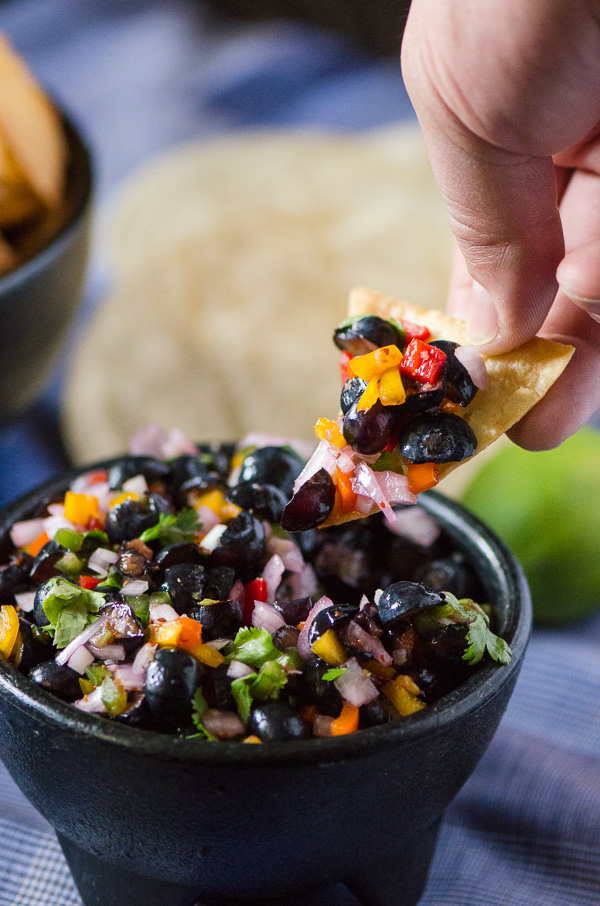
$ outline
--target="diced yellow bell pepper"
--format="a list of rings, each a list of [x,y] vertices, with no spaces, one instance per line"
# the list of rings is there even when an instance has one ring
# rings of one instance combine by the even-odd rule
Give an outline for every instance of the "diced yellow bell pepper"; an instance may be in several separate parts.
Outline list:
[[[401,674],[386,684],[382,690],[384,694],[392,704],[400,716],[405,717],[417,712],[425,707],[425,703],[416,697],[419,692],[419,688],[414,682],[410,676]]]
[[[98,515],[99,506],[97,497],[93,495],[83,494],[78,494],[67,490],[64,501],[65,511],[65,518],[78,525],[86,526],[90,520]]]
[[[90,680],[83,678],[79,678],[79,685],[81,689],[84,696],[92,693],[96,688],[94,684]]]
[[[248,744],[260,744],[261,742],[260,738],[257,736],[253,734],[251,734],[243,739],[242,742]]]
[[[14,606],[10,605],[0,606],[0,652],[7,660],[15,646],[19,632],[19,624],[18,615]]]
[[[379,397],[378,377],[374,376],[369,382],[366,388],[359,399],[357,406],[357,410],[362,410],[371,408],[377,401]]]
[[[199,661],[214,669],[224,662],[224,655],[220,651],[205,643],[199,644],[201,645],[187,647],[187,650]]]
[[[201,494],[196,500],[194,505],[197,507],[202,505],[207,507],[213,511],[216,515],[220,517],[223,505],[225,501],[223,491],[219,489],[212,489]]]
[[[393,367],[397,367],[401,362],[403,357],[401,351],[393,344],[388,346],[382,347],[364,355],[355,357],[348,362],[348,372],[351,377],[355,376],[367,381]]]
[[[162,647],[176,647],[183,628],[182,623],[178,620],[172,620],[157,624],[157,625],[151,628],[151,641]]]
[[[335,446],[340,448],[344,447],[347,443],[337,423],[329,418],[320,417],[314,427],[316,437],[320,440],[326,440]]]
[[[318,638],[311,646],[312,652],[331,666],[339,666],[344,663],[347,657],[344,647],[333,629],[329,629]]]
[[[405,402],[406,397],[406,393],[398,367],[392,367],[383,372],[379,379],[379,398],[384,406],[395,405],[400,405]]]

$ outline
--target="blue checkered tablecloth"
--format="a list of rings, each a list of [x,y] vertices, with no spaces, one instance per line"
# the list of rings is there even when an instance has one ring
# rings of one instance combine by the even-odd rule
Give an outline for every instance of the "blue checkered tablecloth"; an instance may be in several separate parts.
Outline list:
[[[249,126],[316,125],[348,130],[369,128],[413,117],[395,59],[369,59],[340,38],[295,22],[234,23],[207,10],[199,0],[6,0],[0,4],[0,27],[32,64],[41,79],[81,123],[95,150],[99,177],[98,196],[101,203],[123,177],[161,149],[192,137],[215,135]],[[422,906],[600,906],[600,616],[565,630],[535,631],[517,687],[501,726],[483,760],[447,813]],[[81,906],[53,831],[29,805],[0,764],[0,906]],[[0,429],[0,506],[67,465],[56,424],[62,374],[60,365],[42,399],[18,421]],[[93,259],[79,328],[104,291],[101,263]],[[317,897],[313,906],[357,906],[356,900],[339,887]]]

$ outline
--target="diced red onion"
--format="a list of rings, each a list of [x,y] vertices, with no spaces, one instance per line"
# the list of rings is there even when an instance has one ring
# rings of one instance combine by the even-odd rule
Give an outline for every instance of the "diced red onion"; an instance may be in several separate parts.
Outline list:
[[[143,673],[154,656],[157,646],[151,643],[144,643],[137,652],[131,667],[136,671]]]
[[[55,661],[61,665],[66,664],[78,648],[84,645],[97,633],[101,633],[106,626],[109,618],[109,614],[103,614],[88,626],[74,639],[63,649],[57,654]]]
[[[218,739],[222,740],[229,739],[244,733],[244,727],[239,717],[235,712],[229,711],[223,711],[215,709],[209,709],[202,714],[201,719],[206,730]]]
[[[384,516],[389,523],[395,521],[395,514],[391,506],[386,493],[381,483],[367,464],[363,462],[359,462],[356,467],[355,472],[355,477],[351,482],[353,491],[358,494],[365,494],[371,497],[379,509],[383,512]]]
[[[359,609],[364,611],[365,607],[370,606],[370,602],[367,596],[363,593],[360,600],[359,605]]]
[[[46,509],[49,515],[54,516],[64,516],[65,509],[63,504],[57,503],[49,503]]]
[[[120,593],[125,596],[135,596],[143,594],[148,590],[149,584],[147,580],[138,579],[125,582]]]
[[[322,468],[325,468],[332,476],[335,474],[336,464],[331,452],[331,446],[327,440],[321,440],[308,461],[306,465],[297,478],[294,485],[294,494],[298,491],[300,487]]]
[[[106,708],[103,701],[102,694],[102,688],[101,685],[95,688],[92,692],[81,699],[74,702],[74,706],[80,710],[87,713],[95,713],[102,714],[106,712]]]
[[[134,455],[146,455],[161,459],[162,449],[167,439],[167,434],[162,426],[155,424],[149,424],[134,434],[130,440],[129,447],[130,453]]]
[[[377,688],[373,682],[358,663],[355,658],[351,658],[342,665],[347,669],[333,681],[341,696],[352,705],[359,707],[372,701],[378,697],[379,693]]]
[[[298,638],[297,649],[303,659],[308,659],[312,654],[308,640],[309,631],[313,620],[318,613],[328,607],[332,606],[333,602],[330,598],[324,595],[317,601],[310,611]]]
[[[15,547],[25,547],[36,539],[44,530],[44,519],[32,519],[16,522],[14,523],[10,531],[10,536]]]
[[[424,547],[430,547],[437,539],[442,531],[434,519],[422,508],[417,506],[408,506],[396,510],[396,522],[388,526],[388,530],[394,534],[412,541]]]
[[[143,474],[138,474],[128,479],[123,483],[122,488],[123,491],[131,494],[136,494],[142,497],[148,490],[147,480]]]
[[[353,471],[355,464],[352,454],[353,453],[352,448],[348,445],[338,450],[332,449],[332,454],[335,460],[337,466],[343,473],[347,474]]]
[[[272,605],[275,600],[277,590],[281,582],[282,577],[285,571],[285,567],[282,559],[277,553],[270,557],[265,566],[261,577],[266,581],[267,589],[267,603]]]
[[[160,458],[165,459],[171,459],[185,454],[194,455],[198,455],[198,449],[195,443],[188,438],[180,428],[172,428],[162,445]]]
[[[116,662],[124,661],[126,655],[124,646],[118,643],[101,646],[97,646],[88,641],[87,647],[94,655],[95,657],[105,661],[110,660]]]
[[[369,514],[373,508],[374,504],[372,497],[362,494],[357,494],[354,504],[355,511],[365,514]]]
[[[57,532],[61,529],[65,528],[71,530],[78,531],[81,527],[68,520],[64,516],[56,515],[47,517],[44,520],[44,530],[50,540],[54,539]]]
[[[391,504],[412,504],[416,503],[417,497],[409,489],[408,480],[407,476],[393,471],[384,470],[377,473],[377,478],[388,499]]]
[[[118,680],[125,691],[138,691],[143,688],[145,676],[143,672],[135,670],[133,664],[116,664],[108,666],[114,677]]]
[[[88,666],[92,664],[95,658],[92,652],[87,649],[85,645],[78,648],[69,659],[67,663],[69,667],[78,673],[83,674]]]
[[[232,660],[229,665],[227,671],[227,676],[233,679],[235,679],[250,675],[256,672],[252,667],[238,660]]]
[[[202,532],[206,535],[215,526],[220,524],[220,518],[211,508],[204,504],[195,507],[199,521],[202,527]]]
[[[230,638],[216,638],[218,639],[213,639],[206,642],[206,646],[214,649],[218,651],[230,644]]]
[[[159,603],[151,603],[149,610],[149,621],[154,622],[163,621],[168,622],[179,619],[179,614],[171,605],[165,602]]]
[[[318,582],[313,568],[309,563],[305,563],[301,571],[291,573],[286,579],[286,586],[288,590],[290,599],[296,599],[304,597],[310,597],[316,594],[318,590]]]
[[[228,527],[224,524],[218,524],[213,526],[203,538],[200,543],[200,547],[205,551],[211,553],[217,546],[222,535]]]
[[[30,612],[34,609],[35,595],[35,591],[19,592],[14,595],[17,604],[23,612]]]
[[[379,640],[375,638],[355,621],[351,620],[348,624],[340,633],[342,641],[347,641],[359,647],[362,652],[371,656],[383,665],[388,666],[392,664],[392,658]]]
[[[304,560],[300,549],[297,544],[290,539],[281,538],[273,534],[268,543],[267,548],[270,553],[278,555],[281,559],[285,568],[290,571],[295,572],[301,571],[304,565]]]
[[[253,627],[260,629],[265,629],[271,634],[281,627],[285,625],[285,621],[281,613],[275,609],[272,605],[261,601],[255,601],[251,621]]]
[[[455,355],[468,372],[475,386],[482,390],[486,388],[487,384],[488,376],[486,365],[482,355],[476,347],[471,345],[459,346],[455,351]]]
[[[314,737],[327,737],[331,736],[331,727],[334,719],[330,716],[321,714],[317,714],[313,722],[312,731]]]
[[[111,550],[99,547],[94,550],[90,556],[88,562],[88,568],[99,575],[105,577],[108,573],[109,567],[115,563],[119,557],[118,553],[111,551]]]

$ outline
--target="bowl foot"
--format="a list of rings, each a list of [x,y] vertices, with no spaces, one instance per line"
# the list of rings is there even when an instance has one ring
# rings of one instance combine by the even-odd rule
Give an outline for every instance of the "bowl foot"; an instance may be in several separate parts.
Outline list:
[[[440,817],[430,826],[409,839],[401,842],[401,850],[393,860],[382,863],[375,862],[354,877],[344,879],[348,888],[364,906],[416,906],[424,890],[430,865],[435,851],[441,819]]]
[[[146,877],[122,868],[118,868],[81,849],[62,835],[56,834],[83,902],[84,906],[192,906],[198,901],[198,889]]]
[[[326,901],[329,906],[352,906],[351,902],[361,906],[416,906],[422,894],[435,848],[440,824],[439,818],[430,826],[402,844],[402,850],[392,861],[371,863],[355,876],[344,879],[345,888],[340,884],[311,895],[306,894],[299,898],[271,899],[258,902],[252,899],[252,906],[322,906]],[[150,878],[106,862],[83,850],[59,833],[58,838],[84,906],[244,906],[248,901],[235,901],[203,897],[197,886],[190,887]]]

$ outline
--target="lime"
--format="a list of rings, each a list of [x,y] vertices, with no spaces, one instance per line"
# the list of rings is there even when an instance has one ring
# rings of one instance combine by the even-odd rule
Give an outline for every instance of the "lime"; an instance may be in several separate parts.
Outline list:
[[[462,502],[492,528],[507,543],[522,565],[531,589],[534,617],[537,623],[552,624],[564,623],[590,614],[600,606],[600,433],[587,426],[554,450],[532,453],[515,446],[505,447],[483,464],[463,493]]]

